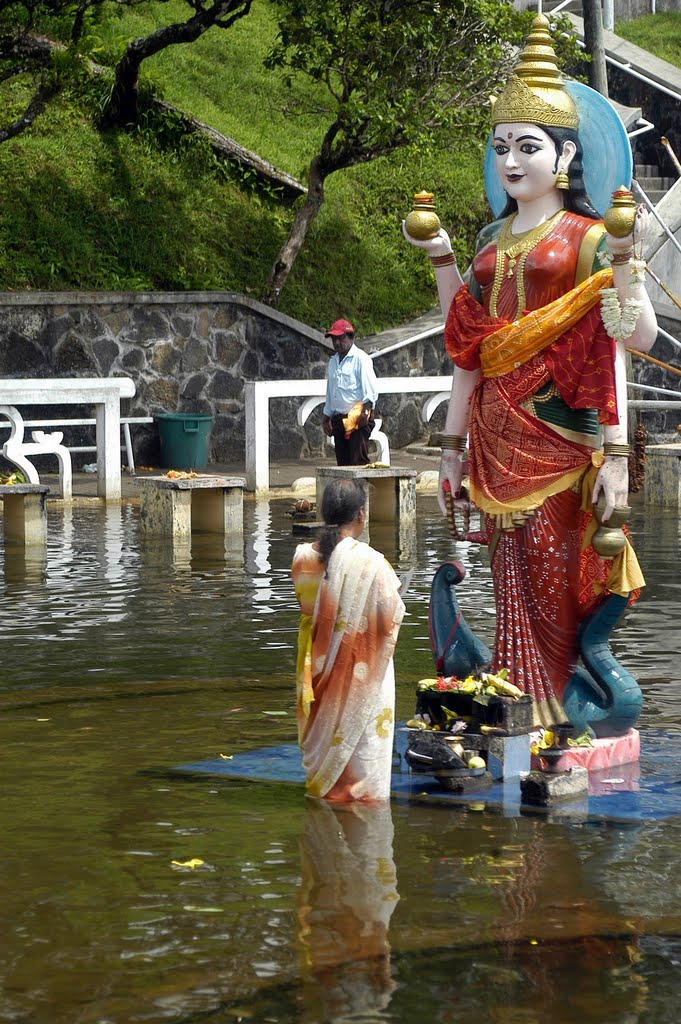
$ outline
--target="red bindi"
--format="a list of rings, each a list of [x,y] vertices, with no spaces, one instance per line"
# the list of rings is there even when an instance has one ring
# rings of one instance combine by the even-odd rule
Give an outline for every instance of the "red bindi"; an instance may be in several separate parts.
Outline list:
[[[510,141],[513,137],[513,135],[510,131],[507,136],[507,137]]]

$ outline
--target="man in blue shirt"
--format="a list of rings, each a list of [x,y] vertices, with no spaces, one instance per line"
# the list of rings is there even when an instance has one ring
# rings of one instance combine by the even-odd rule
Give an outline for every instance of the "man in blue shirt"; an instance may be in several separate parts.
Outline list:
[[[365,465],[369,462],[368,451],[368,441],[374,426],[373,411],[378,394],[376,378],[371,358],[354,344],[354,326],[346,320],[340,319],[333,324],[325,336],[331,338],[335,351],[328,364],[326,396],[322,424],[325,434],[334,438],[337,466]]]

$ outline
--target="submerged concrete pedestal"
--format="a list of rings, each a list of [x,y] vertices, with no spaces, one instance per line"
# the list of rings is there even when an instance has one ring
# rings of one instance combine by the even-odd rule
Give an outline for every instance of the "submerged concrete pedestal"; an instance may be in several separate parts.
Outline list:
[[[529,734],[525,733],[513,736],[492,736],[483,737],[487,751],[487,763],[488,769],[493,779],[506,781],[520,776],[528,772],[531,766],[530,743]]]
[[[644,493],[646,504],[657,506],[677,508],[681,506],[681,442],[672,444],[654,445],[646,446]]]
[[[366,511],[367,522],[374,521],[409,523],[415,522],[416,512],[416,470],[396,467],[376,468],[349,466],[324,467],[316,468],[316,505],[319,513],[324,491],[329,481],[335,478],[352,478],[366,481],[368,493]]]
[[[37,484],[17,484],[15,485],[0,485],[0,498],[3,504],[3,531],[5,540],[31,545],[45,545],[47,541],[47,527],[46,498],[50,488]]]
[[[526,777],[522,778],[520,783],[522,803],[535,806],[550,807],[582,799],[588,792],[588,771],[583,767],[577,766],[565,771],[556,772],[530,771]]]
[[[213,533],[222,535],[243,534],[243,491],[246,479],[239,477],[224,477],[200,476],[193,478],[169,479],[164,476],[139,479],[141,506],[141,523],[145,532],[163,536],[176,540],[186,539],[193,533]]]

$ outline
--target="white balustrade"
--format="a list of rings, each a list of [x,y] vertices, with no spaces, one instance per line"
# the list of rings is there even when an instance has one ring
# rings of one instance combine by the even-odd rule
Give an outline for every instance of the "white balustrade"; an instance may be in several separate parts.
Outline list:
[[[309,380],[245,381],[246,469],[246,489],[258,492],[269,490],[269,404],[271,400],[285,398],[297,398],[304,399],[298,412],[298,423],[304,423],[313,409],[325,400],[326,379]],[[438,405],[448,398],[451,385],[451,376],[426,376],[422,377],[384,377],[377,380],[379,394],[421,394],[434,396],[424,407],[422,417],[427,423]]]
[[[136,392],[134,382],[128,377],[107,378],[0,379],[0,406],[11,407],[51,405],[69,405],[92,406],[95,412],[97,465],[97,494],[108,501],[121,500],[121,446],[120,435],[121,427],[120,404],[122,398],[132,398]],[[32,442],[25,443],[23,457],[27,456],[26,444],[36,444],[40,452],[56,452],[54,439],[47,441],[45,433],[41,438],[35,436],[40,432],[35,432]],[[35,449],[31,449],[32,454],[39,454]],[[36,421],[32,421],[32,425],[38,425]]]

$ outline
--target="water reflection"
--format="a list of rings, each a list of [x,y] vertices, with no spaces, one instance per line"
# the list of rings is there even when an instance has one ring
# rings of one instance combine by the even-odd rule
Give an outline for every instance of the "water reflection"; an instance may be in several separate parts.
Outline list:
[[[305,1019],[311,1022],[327,1021],[336,1023],[371,1015],[374,1020],[388,1005],[396,985],[391,976],[388,931],[391,917],[399,898],[393,852],[394,833],[390,805],[330,805],[323,801],[308,800],[300,844],[302,878],[297,901],[298,937],[304,986]]]
[[[397,802],[390,808],[334,808],[306,800],[297,786],[176,776],[172,766],[294,740],[293,677],[298,611],[289,576],[294,545],[287,500],[247,501],[244,505],[245,541],[232,564],[210,537],[195,534],[190,548],[159,544],[140,533],[138,505],[48,510],[48,549],[40,554],[0,545],[3,785],[0,814],[11,830],[3,867],[0,928],[10,954],[1,965],[0,1018],[42,1024],[257,1022],[288,1024],[348,1018],[448,1024],[465,1021],[635,1024],[675,1017],[681,986],[679,820],[602,826]],[[681,647],[678,623],[679,516],[664,512],[649,520],[639,505],[631,520],[648,587],[615,632],[613,648],[644,689],[643,727],[681,731]],[[494,625],[492,586],[484,549],[451,541],[432,497],[419,497],[414,559],[389,532],[384,549],[400,574],[415,567],[396,656],[398,718],[413,714],[415,681],[433,672],[427,618],[430,583],[437,565],[455,556],[467,565],[460,598],[470,625],[489,643]],[[171,864],[201,857],[206,869],[178,871]]]
[[[33,586],[44,583],[47,566],[47,551],[45,545],[32,545],[28,546],[22,543],[5,542],[4,572],[7,589],[11,592],[16,585],[20,590],[26,585]]]
[[[270,554],[271,547],[270,540],[271,514],[269,501],[261,498],[256,498],[254,502],[252,527],[246,538],[246,569],[252,576],[266,575],[271,571]]]

